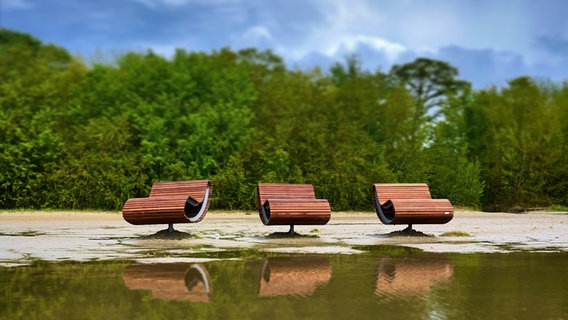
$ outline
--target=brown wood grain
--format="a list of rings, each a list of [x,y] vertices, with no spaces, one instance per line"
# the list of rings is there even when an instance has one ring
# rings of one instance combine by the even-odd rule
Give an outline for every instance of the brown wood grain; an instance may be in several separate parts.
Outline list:
[[[327,200],[323,199],[316,199],[314,190],[312,184],[274,184],[260,183],[257,185],[258,197],[258,205],[260,220],[266,225],[324,225],[330,220],[331,214],[331,209]]]
[[[445,199],[432,199],[427,184],[374,184],[372,188],[374,206],[377,215],[383,224],[443,224],[452,220],[454,214],[454,210],[449,200]]]
[[[211,182],[208,180],[195,180],[191,181],[158,182],[153,184],[149,197],[143,198],[132,198],[127,200],[122,210],[123,218],[128,222],[135,225],[154,224],[187,223],[195,223],[201,221],[205,216],[209,207],[211,196]]]

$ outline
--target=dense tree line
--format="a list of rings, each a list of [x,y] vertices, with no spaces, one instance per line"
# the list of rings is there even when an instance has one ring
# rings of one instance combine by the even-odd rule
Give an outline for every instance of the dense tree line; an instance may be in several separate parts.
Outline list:
[[[434,196],[448,198],[455,204],[494,210],[524,209],[568,204],[568,83],[550,83],[524,77],[511,80],[507,87],[473,91],[468,82],[458,79],[458,70],[445,62],[422,58],[407,64],[394,66],[388,73],[363,71],[355,55],[337,63],[328,71],[317,70],[301,71],[287,68],[282,59],[269,51],[223,49],[209,53],[179,50],[169,59],[151,52],[127,52],[111,63],[86,64],[60,47],[42,42],[30,35],[0,28],[0,208],[120,209],[127,198],[147,195],[152,182],[208,178],[212,180],[214,189],[213,208],[254,209],[256,182],[313,183],[318,196],[329,199],[334,210],[371,209],[370,185],[379,182],[428,182]]]

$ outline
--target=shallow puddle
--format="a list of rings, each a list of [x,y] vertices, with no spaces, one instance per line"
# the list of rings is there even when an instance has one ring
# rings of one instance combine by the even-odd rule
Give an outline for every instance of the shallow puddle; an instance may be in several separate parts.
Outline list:
[[[379,319],[568,319],[568,253],[448,254],[434,254],[408,248],[380,246],[359,248],[367,253],[347,255],[343,254],[316,255],[265,253],[243,259],[228,259],[203,262],[185,262],[144,264],[125,261],[106,262],[60,263],[37,262],[29,266],[0,268],[0,319]]]

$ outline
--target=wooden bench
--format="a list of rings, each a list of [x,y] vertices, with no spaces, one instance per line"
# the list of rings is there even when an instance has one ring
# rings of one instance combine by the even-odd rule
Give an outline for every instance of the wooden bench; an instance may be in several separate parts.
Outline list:
[[[290,225],[290,234],[294,234],[294,225],[324,225],[330,220],[331,214],[331,210],[328,201],[324,199],[316,199],[314,189],[311,184],[280,184],[258,183],[257,188],[259,216],[264,225]]]
[[[124,205],[122,212],[123,218],[128,222],[135,225],[154,224],[169,224],[168,231],[173,232],[173,223],[195,223],[200,221],[204,218],[209,206],[211,197],[211,182],[208,180],[194,180],[190,181],[158,182],[153,184],[149,197],[143,198],[134,198],[128,199]]]
[[[374,184],[372,188],[373,201],[376,212],[381,222],[385,224],[408,224],[407,230],[412,230],[412,224],[443,224],[448,222],[453,219],[454,210],[449,200],[445,199],[432,199],[427,184]]]

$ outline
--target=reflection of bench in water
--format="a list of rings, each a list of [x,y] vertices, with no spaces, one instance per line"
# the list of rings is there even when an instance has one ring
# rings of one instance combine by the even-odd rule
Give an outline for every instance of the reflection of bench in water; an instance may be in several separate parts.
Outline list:
[[[154,298],[162,299],[185,300],[196,302],[209,302],[211,293],[211,281],[208,273],[205,267],[200,264],[174,263],[172,264],[140,264],[130,265],[126,267],[123,273],[123,281],[128,288],[134,290],[150,290]]]
[[[195,223],[201,221],[207,212],[211,197],[211,182],[208,180],[193,180],[191,181],[157,182],[153,184],[149,197],[143,198],[132,198],[127,200],[122,210],[123,218],[128,222],[135,225],[152,224],[169,224],[168,231],[173,232],[173,223]]]
[[[317,287],[329,282],[331,278],[331,266],[328,257],[312,256],[304,257],[277,257],[265,259],[262,267],[259,288],[259,296],[262,297],[282,295],[296,295],[307,296],[313,294]]]
[[[402,296],[409,295],[422,294],[428,292],[431,286],[448,280],[453,276],[454,268],[452,262],[448,260],[439,260],[425,259],[410,257],[382,257],[377,268],[376,283],[375,293],[379,295],[397,295]]]

